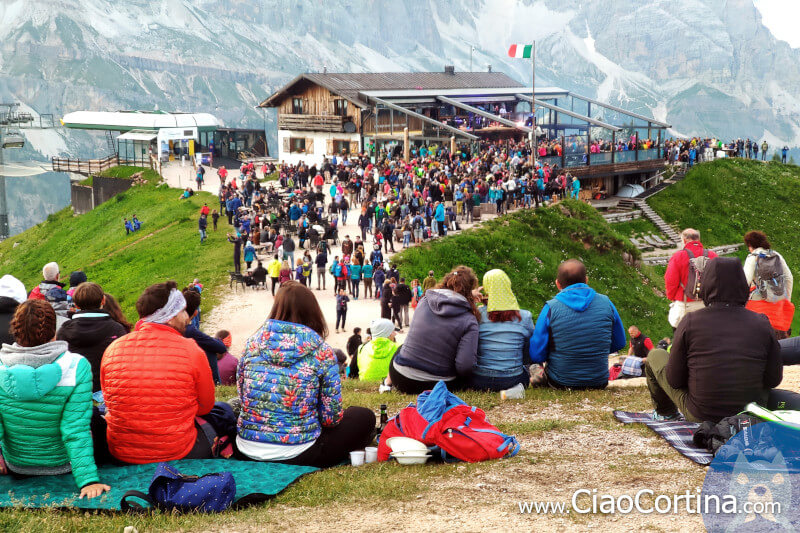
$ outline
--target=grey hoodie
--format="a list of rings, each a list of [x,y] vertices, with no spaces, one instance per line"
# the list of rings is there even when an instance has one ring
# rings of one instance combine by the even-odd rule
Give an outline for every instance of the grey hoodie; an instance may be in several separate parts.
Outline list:
[[[467,299],[459,294],[447,289],[429,289],[419,302],[407,337],[395,356],[395,362],[399,365],[410,367],[443,379],[470,375],[477,361],[477,350],[479,335],[479,324]]]

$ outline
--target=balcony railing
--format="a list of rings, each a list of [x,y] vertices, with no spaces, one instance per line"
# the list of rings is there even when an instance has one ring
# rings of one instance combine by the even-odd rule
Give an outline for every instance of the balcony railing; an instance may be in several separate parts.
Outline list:
[[[330,115],[314,115],[292,114],[280,114],[278,121],[278,128],[284,130],[313,131],[319,131],[339,133],[344,132],[344,123],[352,119],[346,116]]]

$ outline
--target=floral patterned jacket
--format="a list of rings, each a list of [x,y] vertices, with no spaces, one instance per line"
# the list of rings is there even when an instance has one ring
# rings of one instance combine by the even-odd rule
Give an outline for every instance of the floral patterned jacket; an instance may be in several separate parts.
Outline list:
[[[237,366],[237,387],[242,406],[238,421],[238,433],[241,438],[261,443],[295,445],[307,443],[318,438],[322,427],[331,427],[339,423],[343,414],[340,379],[337,361],[332,349],[316,332],[306,326],[275,320],[268,320],[246,342],[244,352]]]

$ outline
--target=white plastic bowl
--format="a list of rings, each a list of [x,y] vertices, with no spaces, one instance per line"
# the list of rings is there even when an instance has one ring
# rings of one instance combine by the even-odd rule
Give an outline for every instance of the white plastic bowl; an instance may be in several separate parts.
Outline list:
[[[423,443],[414,439],[403,437],[394,437],[387,439],[386,443],[393,452],[398,452],[415,451],[425,453],[429,452],[427,446]]]
[[[404,465],[425,464],[430,457],[430,455],[392,455],[397,461],[400,464]]]
[[[391,452],[389,456],[396,457],[400,456],[407,457],[416,457],[427,456],[431,454],[426,450],[425,452],[418,450],[407,450],[405,451],[395,452]]]

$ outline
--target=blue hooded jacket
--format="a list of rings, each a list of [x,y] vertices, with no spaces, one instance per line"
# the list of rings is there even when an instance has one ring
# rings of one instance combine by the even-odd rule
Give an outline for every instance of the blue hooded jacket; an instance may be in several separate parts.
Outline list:
[[[565,288],[545,304],[537,320],[534,332],[530,341],[530,355],[533,362],[547,362],[547,376],[555,384],[567,387],[603,387],[607,385],[609,375],[608,364],[608,355],[623,348],[626,344],[625,328],[615,307],[607,296],[599,294],[585,283],[577,283]]]

